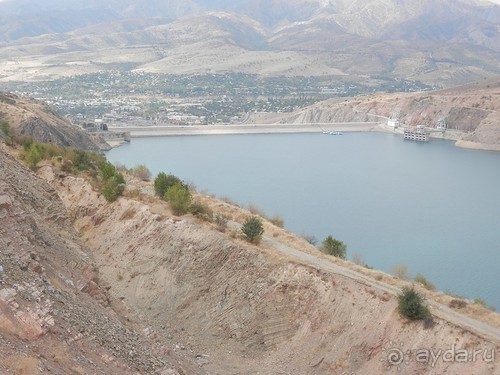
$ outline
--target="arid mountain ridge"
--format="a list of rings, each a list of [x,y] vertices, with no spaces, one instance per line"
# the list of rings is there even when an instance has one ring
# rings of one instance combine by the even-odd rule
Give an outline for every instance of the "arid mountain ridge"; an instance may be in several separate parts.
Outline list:
[[[4,80],[46,79],[107,69],[132,69],[141,71],[172,73],[195,73],[236,71],[274,75],[328,75],[383,76],[411,79],[446,87],[500,74],[500,34],[498,30],[500,6],[487,2],[426,0],[421,2],[387,0],[357,1],[334,0],[259,1],[180,1],[165,3],[154,1],[145,3],[128,0],[100,2],[49,2],[43,6],[8,0],[0,3],[3,42],[0,46],[0,53],[4,61],[0,66],[0,78]]]

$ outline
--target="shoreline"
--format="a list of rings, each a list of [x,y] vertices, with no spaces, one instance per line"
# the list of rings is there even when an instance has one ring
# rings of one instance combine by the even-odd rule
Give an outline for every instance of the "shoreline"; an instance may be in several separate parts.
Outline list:
[[[403,131],[386,126],[385,123],[375,122],[340,122],[338,123],[287,124],[243,124],[235,125],[231,124],[223,125],[187,125],[183,126],[177,125],[137,127],[110,127],[109,132],[126,132],[132,138],[160,137],[169,136],[225,135],[266,134],[285,134],[308,133],[339,132],[369,132],[373,131],[378,132],[402,135]],[[447,133],[431,134],[431,139],[441,139],[455,142],[455,146],[464,149],[471,149],[500,152],[500,145],[488,144],[466,141],[462,140],[463,132],[454,130],[448,130]],[[125,140],[113,139],[106,142],[113,148],[118,147],[128,142]]]

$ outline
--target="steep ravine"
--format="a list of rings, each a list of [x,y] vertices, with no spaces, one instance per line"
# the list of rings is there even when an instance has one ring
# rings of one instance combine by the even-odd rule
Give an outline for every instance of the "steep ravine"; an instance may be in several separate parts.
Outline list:
[[[496,345],[437,318],[433,326],[424,328],[422,322],[408,323],[399,316],[394,296],[334,273],[323,271],[296,261],[270,248],[249,245],[188,215],[180,218],[172,216],[167,206],[149,197],[120,199],[112,204],[107,203],[84,179],[68,176],[60,178],[47,166],[39,172],[56,190],[67,208],[77,230],[91,251],[102,279],[110,286],[109,294],[120,299],[148,325],[150,334],[159,341],[172,340],[179,343],[172,350],[185,353],[209,373],[232,374],[372,374],[379,373],[434,374],[450,373],[499,374],[498,363],[480,358],[466,363],[437,359],[435,363],[415,360],[416,350],[446,351],[453,348],[498,352]],[[406,358],[396,365],[388,363],[388,356],[397,349],[403,351]]]

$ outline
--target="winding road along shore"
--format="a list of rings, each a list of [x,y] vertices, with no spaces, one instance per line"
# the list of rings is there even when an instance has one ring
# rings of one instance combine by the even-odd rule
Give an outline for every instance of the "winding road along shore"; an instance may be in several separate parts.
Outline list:
[[[292,257],[305,264],[314,266],[322,270],[349,278],[359,283],[396,296],[401,292],[400,288],[383,281],[380,281],[356,271],[337,264],[327,259],[291,247],[286,245],[269,235],[263,235],[262,240],[264,244],[288,257]],[[500,328],[458,312],[446,305],[431,299],[425,300],[431,312],[434,316],[479,336],[497,345],[500,345]],[[229,226],[238,230],[242,227],[240,224],[230,220]]]

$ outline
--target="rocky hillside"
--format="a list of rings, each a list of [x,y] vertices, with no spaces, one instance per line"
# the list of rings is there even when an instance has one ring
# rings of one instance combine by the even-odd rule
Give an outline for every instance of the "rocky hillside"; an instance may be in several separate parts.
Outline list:
[[[152,184],[130,180],[125,196],[112,204],[107,203],[86,180],[72,176],[62,176],[46,165],[38,173],[56,189],[82,239],[91,251],[101,278],[109,287],[109,294],[120,299],[137,314],[159,342],[171,340],[178,343],[173,350],[188,354],[207,373],[236,374],[325,374],[350,373],[367,374],[403,371],[408,374],[476,373],[481,374],[499,373],[497,363],[482,360],[466,363],[438,361],[432,365],[416,362],[413,352],[420,349],[478,348],[497,351],[498,339],[488,340],[437,317],[426,325],[407,322],[399,316],[395,296],[381,274],[375,278],[332,271],[287,254],[287,249],[295,248],[298,253],[319,256],[317,250],[283,230],[266,223],[266,231],[269,235],[260,246],[251,245],[239,239],[231,225],[223,229],[190,216],[175,217],[166,204],[151,196]],[[198,198],[210,205],[215,212],[226,214],[233,222],[242,221],[250,213],[200,194]],[[396,364],[387,362],[389,354],[398,349],[407,353],[406,360]],[[497,314],[490,313],[489,324],[498,324]],[[491,326],[491,334],[497,335],[498,328]]]
[[[53,143],[63,147],[72,147],[86,150],[95,151],[109,149],[108,145],[98,137],[91,135],[58,116],[49,106],[42,102],[29,98],[17,96],[13,94],[0,93],[0,123],[5,122],[11,127],[16,134],[23,136],[29,136],[38,141],[44,143]]]
[[[90,373],[95,374],[283,374],[390,373],[427,374],[456,373],[497,374],[500,370],[491,357],[500,344],[500,320],[497,313],[470,309],[481,321],[469,318],[433,300],[428,300],[434,315],[433,321],[409,323],[397,313],[396,293],[404,283],[382,274],[323,256],[304,240],[266,222],[266,236],[260,246],[251,245],[238,238],[236,225],[250,214],[235,206],[199,194],[195,197],[230,220],[227,227],[215,225],[189,215],[174,217],[167,204],[153,197],[151,182],[141,182],[129,177],[125,196],[112,203],[107,203],[83,173],[78,176],[61,173],[58,164],[40,165],[37,176],[3,151],[13,149],[0,146],[0,372],[18,374]],[[418,350],[453,350],[480,351],[475,360],[465,363],[441,360],[418,362],[415,356]],[[400,362],[391,358],[400,352],[406,357]],[[460,307],[468,312],[467,301]]]
[[[367,97],[360,97],[344,100],[333,100],[324,102],[302,109],[291,115],[285,115],[279,120],[274,116],[272,122],[301,123],[318,123],[361,121],[379,121],[384,124],[388,119],[399,119],[402,126],[414,127],[418,125],[435,128],[439,120],[444,120],[450,131],[445,136],[458,141],[457,145],[463,147],[496,150],[500,150],[500,79],[493,79],[455,88],[433,92],[417,93],[380,94]]]
[[[82,243],[72,224],[65,207],[53,188],[3,151],[0,144],[0,373],[5,374],[115,374],[160,373],[164,374],[197,373],[196,367],[190,367],[189,363],[171,353],[170,348],[152,341],[147,335],[147,326],[137,322],[124,303],[109,294],[109,287],[101,279],[92,254]]]

